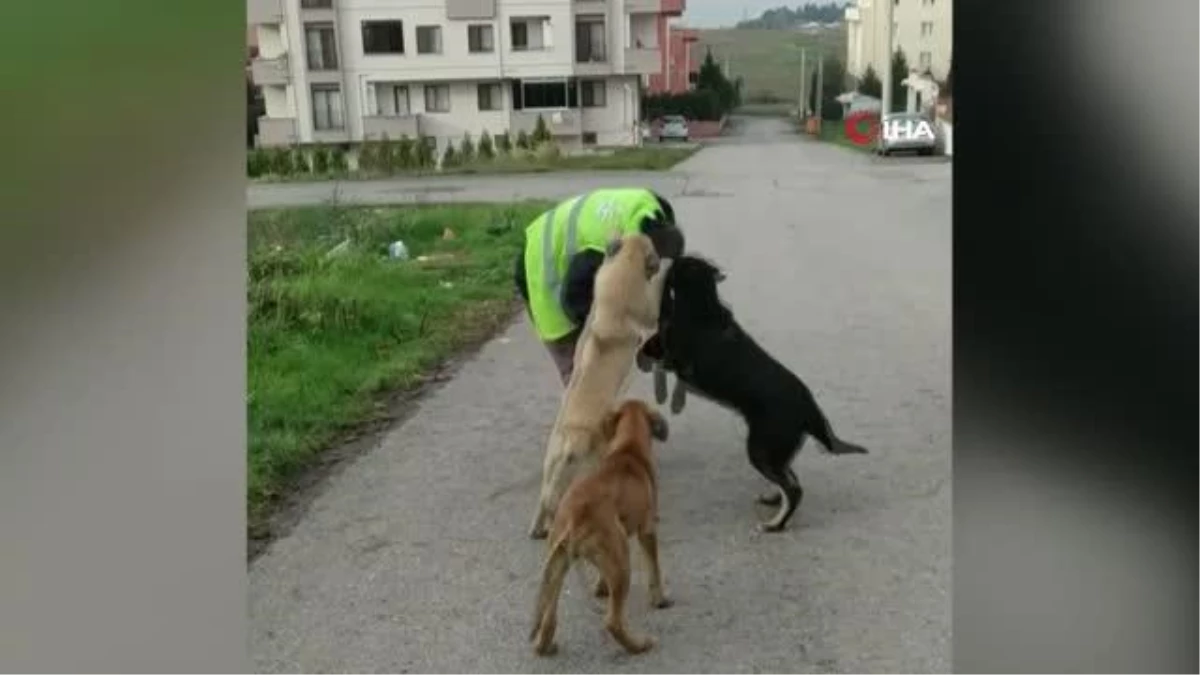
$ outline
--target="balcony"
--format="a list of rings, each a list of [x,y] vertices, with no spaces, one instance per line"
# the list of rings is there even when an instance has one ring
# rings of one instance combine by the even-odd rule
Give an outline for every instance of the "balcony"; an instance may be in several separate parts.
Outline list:
[[[552,135],[557,136],[573,136],[582,134],[582,123],[579,111],[572,109],[564,110],[532,110],[512,111],[510,118],[510,133],[513,138],[522,131],[531,134],[536,127],[538,115],[541,115]]]
[[[626,0],[625,5],[625,12],[628,14],[659,14],[662,10],[663,4],[663,0]]]
[[[594,50],[586,52],[577,52],[574,66],[574,73],[583,76],[599,76],[612,74],[613,70],[613,65],[603,50]]]
[[[627,48],[624,53],[625,59],[625,74],[650,74],[659,72],[661,64],[661,51],[657,49],[633,48]]]
[[[291,81],[290,63],[286,55],[270,59],[259,58],[251,61],[251,75],[255,84],[260,86],[277,85],[285,85]]]
[[[420,115],[408,115],[382,116],[367,116],[363,118],[363,130],[364,140],[377,140],[385,135],[392,140],[405,136],[415,139],[420,133]]]
[[[297,143],[299,139],[296,119],[291,117],[285,118],[276,118],[263,116],[258,118],[258,126],[257,143],[258,147],[289,145]]]
[[[307,22],[314,22],[318,21],[327,22],[332,22],[335,18],[335,11],[333,8],[333,0],[301,0],[300,5],[300,12],[302,21]]]
[[[247,0],[247,21],[248,25],[268,24],[281,24],[284,20],[284,13],[282,5],[282,0]]]
[[[685,0],[661,0],[661,12],[671,16],[682,16],[685,10],[686,6]]]

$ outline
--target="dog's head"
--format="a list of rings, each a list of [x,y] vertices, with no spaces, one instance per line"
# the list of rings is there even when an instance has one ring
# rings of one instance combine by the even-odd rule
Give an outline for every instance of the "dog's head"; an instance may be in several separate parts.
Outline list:
[[[669,306],[669,314],[673,317],[689,317],[697,319],[725,321],[728,313],[721,302],[717,286],[726,279],[725,273],[712,262],[702,257],[691,255],[686,255],[677,259],[670,269],[668,282],[666,286],[669,298],[664,297],[664,305]]]
[[[660,269],[661,261],[653,243],[648,236],[637,234],[631,234],[621,237],[611,239],[606,247],[605,256],[609,261],[618,262],[624,260],[631,264],[640,264],[644,270],[647,279],[653,277]]]
[[[640,438],[652,438],[661,442],[667,442],[669,435],[669,426],[664,416],[643,401],[635,399],[628,399],[607,415],[603,424],[604,436],[611,440],[619,435]]]

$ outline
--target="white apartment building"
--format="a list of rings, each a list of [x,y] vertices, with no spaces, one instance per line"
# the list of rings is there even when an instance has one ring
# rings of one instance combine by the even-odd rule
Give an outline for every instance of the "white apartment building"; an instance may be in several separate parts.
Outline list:
[[[562,145],[630,145],[638,143],[639,81],[661,67],[658,24],[664,0],[248,0],[248,22],[256,28],[259,56],[251,63],[253,81],[262,89],[267,114],[259,120],[258,145],[353,143],[375,138],[425,135],[437,139],[439,146],[458,141],[468,132],[477,141],[481,133],[533,132],[539,113]]]
[[[881,79],[891,60],[887,47],[886,15],[888,2],[893,3],[893,49],[902,49],[911,69],[922,73],[928,70],[936,80],[943,80],[948,72],[952,51],[952,0],[857,0],[856,4],[846,7],[845,14],[847,33],[847,71],[856,77],[861,77],[869,64]]]

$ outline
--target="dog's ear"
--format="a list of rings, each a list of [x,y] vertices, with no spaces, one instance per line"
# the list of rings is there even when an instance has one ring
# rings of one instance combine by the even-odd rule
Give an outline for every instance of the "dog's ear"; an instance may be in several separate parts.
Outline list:
[[[657,253],[651,248],[647,252],[645,259],[645,272],[647,279],[651,279],[657,274],[661,267],[661,260]]]
[[[721,269],[709,261],[707,265],[710,275],[713,278],[714,282],[718,284],[726,280],[726,274]]]
[[[647,413],[652,437],[657,440],[664,443],[668,440],[669,434],[669,425],[665,417],[660,413],[653,409],[647,408]]]

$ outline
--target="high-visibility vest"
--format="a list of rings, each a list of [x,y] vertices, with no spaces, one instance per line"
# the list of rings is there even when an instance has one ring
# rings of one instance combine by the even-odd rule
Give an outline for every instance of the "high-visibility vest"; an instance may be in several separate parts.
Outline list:
[[[576,327],[561,308],[561,292],[570,259],[578,252],[592,250],[603,253],[612,238],[640,232],[642,219],[663,210],[653,192],[643,188],[603,188],[574,197],[557,205],[535,219],[526,229],[525,266],[529,298],[529,307],[536,332],[542,341],[551,341],[566,336]]]

